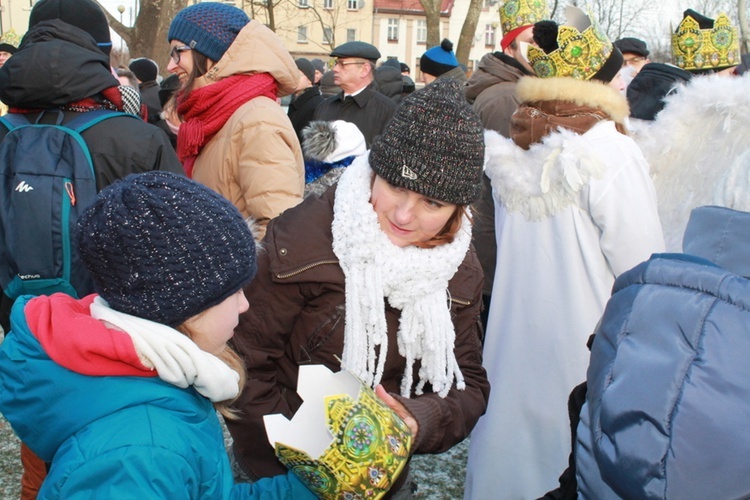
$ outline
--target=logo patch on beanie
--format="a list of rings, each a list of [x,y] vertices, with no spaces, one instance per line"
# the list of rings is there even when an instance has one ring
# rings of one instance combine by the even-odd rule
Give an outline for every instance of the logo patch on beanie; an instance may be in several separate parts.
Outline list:
[[[402,177],[403,177],[410,180],[417,180],[418,176],[415,172],[411,170],[408,166],[404,164],[402,167],[402,171],[401,173]]]

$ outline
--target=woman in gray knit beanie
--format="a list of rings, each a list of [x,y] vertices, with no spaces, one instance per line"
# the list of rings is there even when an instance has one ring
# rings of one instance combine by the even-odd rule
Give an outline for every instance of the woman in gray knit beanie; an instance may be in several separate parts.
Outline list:
[[[159,171],[132,175],[104,189],[78,220],[76,239],[81,259],[92,277],[97,293],[80,299],[59,293],[51,296],[20,297],[12,310],[13,331],[0,346],[0,409],[22,441],[50,467],[39,494],[39,498],[200,498],[259,497],[314,498],[292,473],[257,483],[235,485],[215,408],[227,418],[235,418],[228,405],[239,393],[245,378],[243,363],[227,344],[241,313],[250,307],[242,289],[254,276],[257,270],[254,238],[245,220],[227,200],[205,187],[182,176]]]
[[[456,82],[443,79],[407,97],[381,136],[376,138],[369,153],[359,156],[344,170],[337,184],[320,196],[311,196],[269,223],[264,252],[258,257],[259,273],[246,290],[250,302],[268,305],[251,309],[242,315],[233,343],[246,363],[251,380],[236,403],[241,418],[228,422],[238,463],[250,477],[274,476],[285,471],[265,437],[263,414],[282,412],[289,418],[302,404],[296,392],[299,364],[323,364],[335,372],[344,368],[375,389],[377,394],[402,417],[415,435],[411,453],[441,453],[465,438],[484,411],[489,391],[482,363],[478,316],[481,308],[482,272],[471,244],[471,224],[468,207],[479,195],[484,157],[483,129]],[[406,472],[392,482],[391,492],[406,494],[414,489]]]

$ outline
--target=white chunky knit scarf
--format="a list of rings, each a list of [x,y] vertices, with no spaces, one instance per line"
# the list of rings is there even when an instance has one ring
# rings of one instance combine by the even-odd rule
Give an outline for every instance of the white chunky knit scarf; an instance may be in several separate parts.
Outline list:
[[[430,383],[434,391],[444,398],[456,380],[457,389],[465,389],[465,383],[454,353],[455,330],[451,318],[448,285],[468,251],[471,237],[471,223],[466,216],[453,242],[428,249],[411,246],[401,248],[393,244],[379,226],[376,213],[370,203],[372,175],[367,156],[363,155],[345,170],[339,181],[334,203],[333,236],[333,249],[345,274],[346,298],[345,334],[342,366],[356,375],[368,385],[376,386],[382,378],[388,345],[388,335],[385,314],[385,297],[391,306],[401,311],[397,340],[399,352],[407,361],[401,385],[401,396],[409,397],[413,383],[412,377],[414,361],[422,360],[416,394],[422,394],[425,383]]]

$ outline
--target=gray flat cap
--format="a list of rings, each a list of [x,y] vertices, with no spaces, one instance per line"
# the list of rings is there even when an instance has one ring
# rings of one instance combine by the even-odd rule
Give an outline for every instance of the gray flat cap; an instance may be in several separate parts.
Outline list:
[[[357,57],[374,61],[376,61],[382,56],[376,47],[365,42],[357,41],[352,41],[340,45],[333,50],[330,55],[331,57],[348,58]]]

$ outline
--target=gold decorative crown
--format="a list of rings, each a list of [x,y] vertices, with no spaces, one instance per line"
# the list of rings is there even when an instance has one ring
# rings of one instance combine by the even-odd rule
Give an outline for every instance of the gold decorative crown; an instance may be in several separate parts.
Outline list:
[[[278,442],[275,446],[277,458],[298,476],[305,485],[321,499],[346,499],[377,500],[387,493],[407,462],[413,437],[408,427],[371,389],[363,386],[358,400],[354,401],[347,393],[324,398],[327,425],[335,439],[320,457],[314,458],[304,452]]]
[[[18,35],[13,28],[8,29],[0,38],[0,43],[7,43],[16,47],[20,46],[19,45],[22,37]]]
[[[557,44],[559,48],[547,54],[540,48],[533,46],[528,47],[528,60],[537,76],[542,78],[559,77],[571,77],[581,80],[587,80],[594,76],[608,60],[613,50],[613,45],[599,25],[578,8],[570,6],[566,10],[567,24],[558,26]]]
[[[737,29],[733,27],[725,13],[721,13],[714,23],[713,28],[705,29],[700,29],[699,23],[691,16],[685,16],[672,37],[672,46],[673,62],[682,69],[689,71],[712,69],[721,69],[736,66],[740,61],[740,47]]]
[[[499,11],[503,35],[519,27],[533,24],[549,17],[545,0],[507,0],[500,3]]]

